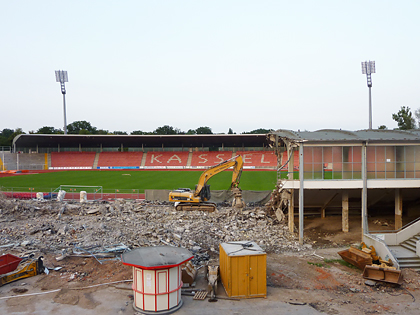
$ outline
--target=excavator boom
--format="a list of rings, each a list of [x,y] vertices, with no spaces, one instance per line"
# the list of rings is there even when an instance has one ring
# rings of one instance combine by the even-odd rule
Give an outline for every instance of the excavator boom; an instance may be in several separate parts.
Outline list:
[[[234,157],[212,167],[203,172],[200,177],[195,189],[194,196],[199,196],[203,189],[206,185],[209,179],[215,175],[231,167],[234,167],[232,177],[231,188],[238,187],[243,167],[243,162],[242,158],[239,154],[238,156]]]

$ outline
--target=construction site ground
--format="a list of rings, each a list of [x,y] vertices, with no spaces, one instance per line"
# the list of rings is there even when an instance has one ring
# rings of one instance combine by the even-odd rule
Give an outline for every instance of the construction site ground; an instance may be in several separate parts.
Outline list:
[[[350,233],[341,233],[341,217],[333,216],[322,219],[318,217],[305,218],[305,243],[312,245],[288,251],[286,247],[282,252],[268,251],[267,258],[267,298],[228,300],[222,285],[219,283],[217,294],[219,298],[215,303],[204,300],[193,300],[192,296],[183,295],[183,306],[175,314],[253,314],[257,313],[272,314],[286,313],[301,314],[418,314],[420,307],[420,274],[408,268],[403,271],[404,281],[401,286],[377,283],[372,286],[366,285],[361,270],[340,264],[340,258],[337,252],[361,241],[360,217],[350,217]],[[45,266],[50,268],[61,267],[61,269],[10,283],[0,287],[0,313],[12,314],[138,314],[133,308],[133,292],[131,288],[132,267],[126,266],[117,260],[110,260],[99,263],[94,257],[78,257],[70,256],[58,261],[59,252],[43,251]],[[30,216],[20,218],[14,221],[9,219],[12,212],[3,211],[0,222],[0,233],[6,233],[11,225],[29,225],[34,219]],[[208,289],[204,278],[204,268],[199,268],[194,289]],[[0,253],[22,254],[20,247],[7,248],[2,246]],[[377,224],[379,229],[391,224],[392,217],[372,224]],[[217,263],[217,256],[213,251],[210,262]],[[72,221],[83,220],[83,216],[73,215]],[[20,241],[24,241],[29,235],[25,235]],[[91,217],[84,216],[86,221]],[[104,223],[97,221],[98,226]]]

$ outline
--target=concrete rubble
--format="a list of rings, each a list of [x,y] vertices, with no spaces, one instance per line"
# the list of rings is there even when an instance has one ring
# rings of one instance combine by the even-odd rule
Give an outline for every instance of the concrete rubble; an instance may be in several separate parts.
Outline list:
[[[254,207],[241,211],[226,207],[219,207],[218,211],[211,213],[196,211],[181,212],[175,211],[172,204],[159,202],[117,200],[113,202],[102,201],[82,203],[34,200],[25,201],[0,198],[0,246],[9,249],[14,249],[28,252],[33,251],[60,253],[76,247],[83,248],[91,248],[95,246],[110,246],[121,243],[131,248],[146,246],[169,245],[184,247],[194,252],[194,265],[204,264],[212,254],[218,255],[218,247],[221,242],[244,240],[253,240],[268,253],[280,253],[284,251],[299,251],[310,248],[312,245],[300,245],[296,236],[289,233],[287,226],[268,216],[262,207]]]
[[[284,212],[288,212],[288,206],[291,198],[291,194],[290,190],[283,188],[283,183],[280,179],[277,184],[271,195],[270,199],[265,205],[266,210],[268,214],[275,215],[275,216],[279,222],[284,222],[285,218]]]

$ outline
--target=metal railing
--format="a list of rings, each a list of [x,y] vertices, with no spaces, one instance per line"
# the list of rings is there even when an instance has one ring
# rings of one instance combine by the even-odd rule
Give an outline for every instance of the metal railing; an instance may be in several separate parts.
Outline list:
[[[406,224],[400,228],[396,230],[386,230],[370,231],[371,230],[367,231],[371,234],[381,234],[396,233],[401,231],[419,221],[420,221],[420,217],[419,217],[414,220]]]

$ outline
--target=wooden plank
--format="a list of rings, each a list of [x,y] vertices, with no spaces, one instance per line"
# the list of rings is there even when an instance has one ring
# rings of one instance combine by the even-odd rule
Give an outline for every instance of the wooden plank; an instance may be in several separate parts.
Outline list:
[[[196,292],[193,298],[195,300],[204,300],[207,296],[208,292],[206,291],[200,291]]]

